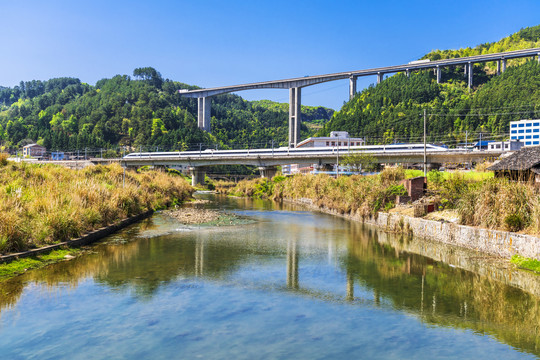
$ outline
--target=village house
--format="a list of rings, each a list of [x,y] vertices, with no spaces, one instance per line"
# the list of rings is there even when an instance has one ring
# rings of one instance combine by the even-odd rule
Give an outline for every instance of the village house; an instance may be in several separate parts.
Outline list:
[[[518,181],[533,181],[540,186],[540,147],[525,147],[504,158],[487,169],[495,172],[494,173],[495,177],[506,177]]]
[[[30,144],[23,147],[23,156],[26,157],[40,157],[44,156],[46,152],[46,148],[37,144],[33,143],[35,144]]]

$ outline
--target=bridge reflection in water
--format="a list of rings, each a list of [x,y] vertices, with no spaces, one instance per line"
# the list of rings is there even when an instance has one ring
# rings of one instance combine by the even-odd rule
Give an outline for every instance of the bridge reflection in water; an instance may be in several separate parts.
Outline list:
[[[415,316],[424,323],[455,328],[464,328],[494,336],[499,341],[533,354],[540,355],[539,325],[540,321],[540,287],[537,276],[511,269],[483,259],[476,254],[440,244],[388,235],[368,226],[321,214],[305,212],[286,212],[282,210],[302,210],[294,206],[229,198],[220,201],[223,208],[243,208],[244,214],[257,218],[255,224],[218,228],[204,228],[194,231],[178,231],[178,225],[160,214],[111,238],[106,243],[95,248],[95,253],[27,274],[3,283],[0,292],[0,305],[3,311],[16,305],[28,284],[42,284],[44,291],[54,293],[67,284],[75,291],[82,280],[90,279],[116,291],[131,291],[136,298],[151,298],[158,295],[158,290],[180,281],[208,281],[229,286],[281,293],[290,296],[354,306],[394,309]]]

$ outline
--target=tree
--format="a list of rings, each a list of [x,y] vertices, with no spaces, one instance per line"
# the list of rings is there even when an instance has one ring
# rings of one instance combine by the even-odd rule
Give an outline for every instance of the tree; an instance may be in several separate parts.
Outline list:
[[[133,76],[147,82],[148,83],[160,89],[163,83],[163,79],[160,73],[155,69],[151,67],[146,67],[142,68],[136,68],[133,72]]]
[[[368,153],[362,152],[353,152],[343,157],[341,163],[344,165],[350,166],[352,170],[359,172],[361,171],[368,172],[375,171],[377,168],[377,159],[372,155]]]

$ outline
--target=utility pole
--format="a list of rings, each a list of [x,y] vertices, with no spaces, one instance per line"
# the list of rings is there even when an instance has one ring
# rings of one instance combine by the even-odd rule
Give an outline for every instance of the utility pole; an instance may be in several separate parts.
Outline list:
[[[468,151],[468,132],[466,129],[466,137],[465,150]]]
[[[336,180],[339,176],[339,141],[337,143],[338,144],[337,147],[337,155],[336,172]],[[339,138],[338,136],[338,141],[339,139]]]
[[[427,158],[426,141],[426,127],[427,115],[427,111],[428,110],[424,109],[424,150],[424,176],[427,176]]]

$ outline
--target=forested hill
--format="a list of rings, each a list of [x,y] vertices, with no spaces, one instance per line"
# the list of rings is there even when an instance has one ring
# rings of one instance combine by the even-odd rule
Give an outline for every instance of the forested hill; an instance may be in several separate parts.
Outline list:
[[[433,71],[425,71],[414,73],[408,78],[403,74],[397,74],[386,79],[379,84],[365,89],[344,105],[331,119],[318,134],[325,135],[334,130],[348,130],[352,135],[366,137],[369,143],[421,141],[423,130],[423,110],[427,108],[428,118],[428,133],[429,141],[453,144],[465,141],[466,136],[476,138],[481,131],[486,138],[501,139],[507,138],[509,121],[540,117],[540,66],[536,59],[508,60],[508,70],[501,75],[496,76],[496,62],[474,65],[474,88],[469,92],[462,66],[443,68],[442,75],[442,84],[437,84]],[[435,50],[423,57],[433,60],[515,50],[540,46],[540,26],[524,29],[497,42],[483,44],[476,47],[457,50]]]
[[[212,98],[212,135],[197,129],[197,99],[180,98],[177,89],[193,89],[197,87],[165,79],[155,69],[148,67],[135,69],[132,76],[122,75],[98,81],[94,87],[74,78],[59,78],[46,81],[28,81],[12,88],[0,87],[0,148],[15,149],[32,142],[37,142],[48,148],[65,150],[105,148],[122,146],[143,147],[177,150],[194,148],[198,149],[199,145],[224,148],[231,147],[264,146],[274,141],[276,145],[287,142],[288,132],[288,105],[269,101],[249,102],[236,95],[220,95]],[[303,124],[302,133],[304,138],[314,132],[306,126],[309,122],[324,123],[331,117],[333,110],[320,107],[303,107],[302,111],[307,123]]]

